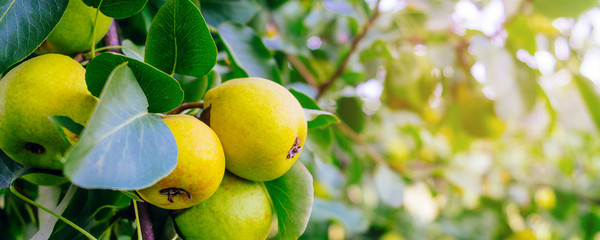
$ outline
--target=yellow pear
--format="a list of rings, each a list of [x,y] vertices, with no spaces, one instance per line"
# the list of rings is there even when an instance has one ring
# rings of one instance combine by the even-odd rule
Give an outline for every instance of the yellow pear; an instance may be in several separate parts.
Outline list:
[[[76,61],[64,55],[52,54],[47,54],[26,61],[8,72],[0,81],[0,148],[11,158],[25,165],[51,169],[62,169],[60,159],[69,146],[61,137],[49,117],[58,116],[66,116],[80,124],[85,125],[96,105],[97,98],[91,95],[87,88],[85,80],[85,69]]]
[[[237,240],[241,239],[248,240],[264,240],[269,234],[273,216],[272,203],[267,191],[263,183],[244,180],[226,172],[225,176],[219,188],[215,194],[207,200],[191,208],[186,210],[175,217],[175,221],[180,233],[186,239]]]
[[[223,177],[225,170],[225,159],[222,147],[217,136],[206,124],[192,116],[186,115],[170,115],[162,119],[174,134],[178,148],[178,160],[176,168],[166,177],[150,187],[137,191],[144,200],[156,206],[167,209],[181,209],[190,207],[199,203],[205,200],[215,193]]]
[[[98,43],[108,31],[112,22],[112,18],[106,16],[99,12],[97,17],[95,35],[94,34],[94,22],[96,18],[97,9],[86,5],[82,0],[69,0],[66,10],[58,23],[42,45],[37,49],[36,53],[40,54],[49,53],[58,53],[70,55],[86,51],[90,49],[92,45]]]
[[[286,89],[277,83],[261,78],[243,78],[228,81],[208,91],[205,96],[204,103],[205,109],[202,114],[201,119],[209,124],[219,137],[224,148],[226,160],[226,168],[233,173],[240,177],[255,181],[267,181],[275,179],[287,172],[297,159],[305,143],[307,131],[307,124],[302,107],[293,95]]]

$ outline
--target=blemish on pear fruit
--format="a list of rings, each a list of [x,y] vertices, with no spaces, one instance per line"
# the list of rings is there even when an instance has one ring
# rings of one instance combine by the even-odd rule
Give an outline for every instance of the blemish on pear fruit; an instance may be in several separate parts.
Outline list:
[[[24,145],[25,149],[35,154],[41,154],[45,152],[45,148],[42,146],[38,144],[29,142]]]
[[[172,198],[177,195],[185,193],[188,197],[190,199],[192,199],[191,195],[186,191],[184,189],[178,188],[166,188],[161,190],[160,189],[160,194],[163,195],[167,195],[167,198],[169,202],[174,203],[173,199]]]
[[[300,141],[298,137],[297,136],[293,144],[286,157],[286,159],[290,159],[293,158],[301,151],[302,147],[300,145],[299,147]]]

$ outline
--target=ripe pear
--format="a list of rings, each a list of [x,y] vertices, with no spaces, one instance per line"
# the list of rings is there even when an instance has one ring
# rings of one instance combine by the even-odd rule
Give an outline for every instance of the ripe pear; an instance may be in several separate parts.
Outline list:
[[[93,44],[97,44],[107,32],[112,22],[112,18],[106,16],[98,11],[98,15],[96,23],[96,31],[94,36],[94,22],[96,18],[97,9],[86,5],[82,0],[69,0],[67,7],[59,22],[47,38],[37,50],[36,53],[40,54],[51,53],[58,53],[71,55],[89,50]]]
[[[170,115],[162,119],[174,134],[178,148],[178,160],[176,168],[166,177],[150,187],[137,191],[140,196],[146,201],[156,206],[167,209],[181,209],[190,207],[199,203],[207,199],[214,194],[217,190],[225,172],[225,159],[222,146],[217,136],[206,124],[194,117],[187,115]]]
[[[264,184],[260,182],[254,182],[242,179],[227,172],[219,188],[215,194],[207,200],[191,208],[186,210],[175,217],[175,222],[182,236],[186,239],[236,240],[240,239],[249,240],[264,240],[268,236],[273,216],[272,203]]]
[[[238,176],[255,181],[267,181],[275,179],[287,172],[297,159],[305,143],[307,132],[307,123],[301,105],[289,91],[277,83],[261,78],[243,78],[228,81],[208,91],[205,96],[204,103],[205,109],[202,114],[201,119],[209,124],[221,140],[225,153],[227,169]]]
[[[91,95],[87,88],[85,80],[85,69],[76,61],[66,56],[57,54],[47,54],[26,61],[8,72],[0,81],[0,148],[11,158],[25,165],[50,169],[62,169],[60,159],[69,146],[61,137],[49,117],[57,116],[66,116],[82,125],[86,124],[97,102],[97,98]]]

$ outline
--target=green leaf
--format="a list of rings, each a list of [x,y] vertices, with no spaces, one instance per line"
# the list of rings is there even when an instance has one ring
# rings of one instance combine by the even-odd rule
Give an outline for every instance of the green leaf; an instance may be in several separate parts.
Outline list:
[[[279,234],[278,239],[298,239],[305,230],[311,214],[314,197],[313,184],[313,180],[310,172],[306,169],[302,163],[298,161],[294,165],[286,174],[276,180],[265,182],[265,185],[273,202],[273,205],[278,217]]]
[[[98,188],[120,190],[132,190],[148,187],[169,174],[176,167],[178,154],[174,136],[164,122],[156,115],[147,113],[148,103],[141,88],[136,81],[133,71],[124,62],[112,72],[99,98],[98,104],[81,136],[78,144],[67,152],[64,173],[76,185],[86,188]]]
[[[600,130],[600,97],[594,89],[596,88],[590,81],[579,76],[575,76],[574,79],[579,89],[581,96],[588,108],[590,114],[598,130]]]
[[[344,204],[340,202],[335,202],[327,201],[317,198],[314,202],[313,213],[311,217],[311,221],[323,221],[336,220],[342,223],[345,227],[351,233],[358,233],[366,231],[369,225],[366,217],[360,209],[356,207],[351,207]]]
[[[508,33],[507,41],[512,44],[515,49],[519,49],[522,48],[526,50],[531,54],[535,54],[536,48],[535,36],[536,34],[534,30],[530,26],[528,22],[526,17],[522,16],[517,17],[512,20],[506,29]]]
[[[362,102],[359,98],[355,97],[343,97],[337,100],[338,107],[336,113],[339,118],[353,130],[357,133],[360,133],[364,129],[366,120],[366,115],[362,109]]]
[[[308,129],[314,128],[318,128],[328,126],[332,124],[336,124],[341,121],[333,114],[329,112],[321,110],[321,108],[317,105],[316,101],[311,98],[305,94],[301,92],[297,91],[293,89],[288,89],[296,98],[304,109],[305,116],[308,122]]]
[[[583,12],[597,5],[598,1],[596,0],[533,0],[533,6],[536,11],[550,18],[567,17],[576,17]]]
[[[121,193],[130,198],[133,200],[140,202],[144,201],[133,191],[121,191]]]
[[[278,83],[281,83],[281,77],[277,65],[270,52],[264,44],[261,38],[257,36],[251,28],[235,24],[228,22],[218,25],[218,31],[220,36],[227,48],[228,53],[236,70],[240,71],[249,77],[260,77],[271,80]]]
[[[250,20],[260,9],[260,7],[257,3],[253,1],[243,0],[201,0],[201,10],[202,14],[205,18],[207,23],[212,26],[216,27],[220,24],[226,21],[230,21],[244,24]]]
[[[333,132],[332,127],[325,127],[323,128],[314,128],[308,129],[307,139],[306,144],[308,150],[315,153],[317,156],[327,162],[327,159],[331,159],[332,151],[333,136]]]
[[[65,195],[58,204],[58,198],[60,195],[60,188],[56,187],[40,187],[40,199],[37,200],[40,205],[47,207],[57,214],[62,215],[71,201],[75,193],[78,188],[72,184],[67,191]],[[50,235],[52,234],[54,227],[59,219],[46,212],[38,211],[40,224],[39,230],[36,233],[31,239],[49,239]]]
[[[128,66],[133,72],[147,99],[149,106],[148,111],[155,113],[167,112],[180,105],[183,100],[183,91],[177,81],[163,72],[143,62],[115,53],[103,53],[92,60],[88,65],[86,72],[86,81],[88,89],[94,96],[99,96],[104,88],[109,76],[115,67],[125,62],[128,62]]]
[[[129,17],[134,15],[138,13],[143,9],[146,4],[148,0],[81,0],[87,5],[96,8],[101,4],[100,11],[105,15],[109,17],[120,19]]]
[[[8,157],[1,149],[0,151],[0,189],[8,188],[10,185],[12,181],[17,175],[24,167],[24,166]]]
[[[84,127],[70,118],[66,116],[55,116],[51,119],[63,127],[75,134],[79,134],[83,131]]]
[[[111,219],[119,221],[120,217],[115,214],[127,208],[131,203],[131,199],[127,197],[119,191],[85,189],[87,190],[80,189],[75,194],[62,216],[70,220],[74,223],[88,231],[95,236],[100,236],[104,231],[108,229],[110,224],[112,223]],[[59,220],[54,228],[52,235],[49,239],[84,239],[81,234],[73,228],[67,225],[63,222]],[[120,228],[115,234],[124,230]]]
[[[289,90],[299,102],[304,109],[311,109],[318,110],[322,110],[318,105],[315,100],[310,97],[307,95],[294,89],[289,89]]]
[[[197,77],[201,77],[207,74],[216,65],[217,49],[200,11],[193,3],[188,0],[170,0],[159,9],[150,27],[146,44],[145,57],[146,62],[171,75],[175,73]]]
[[[374,176],[374,181],[377,192],[382,202],[392,207],[397,208],[401,206],[403,198],[404,188],[404,183],[398,174],[385,165],[379,165],[376,170]]]
[[[0,2],[0,73],[5,71],[14,64],[22,60],[33,52],[47,37],[61,18],[67,6],[68,0],[48,0],[43,2],[28,0],[4,0]]]
[[[51,186],[60,185],[68,182],[68,179],[65,178],[60,171],[52,171],[44,169],[35,168],[31,168],[27,173],[23,173],[20,178],[25,180],[36,185],[45,186]]]
[[[310,109],[304,109],[305,116],[308,122],[308,128],[317,128],[339,123],[340,123],[340,120],[333,114],[329,112],[325,111]]]
[[[71,145],[75,145],[78,140],[80,135],[84,128],[83,126],[77,123],[70,118],[66,116],[55,116],[53,117],[49,117],[50,121],[53,123],[60,135],[67,144]]]
[[[220,76],[217,72],[213,70],[206,75],[200,78],[189,76],[184,76],[178,77],[178,74],[174,75],[179,82],[181,86],[184,91],[184,102],[197,102],[202,100],[207,90],[212,88],[220,83]]]
[[[145,46],[138,46],[134,44],[131,40],[127,39],[122,41],[122,52],[128,57],[135,59],[139,61],[144,61],[144,52]]]

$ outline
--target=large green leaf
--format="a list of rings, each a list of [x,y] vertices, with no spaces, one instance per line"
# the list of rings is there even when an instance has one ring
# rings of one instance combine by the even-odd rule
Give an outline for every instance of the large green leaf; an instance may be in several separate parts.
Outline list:
[[[305,168],[303,164],[298,161],[294,165],[286,174],[276,180],[265,182],[265,185],[273,202],[273,205],[278,217],[279,235],[278,239],[298,239],[305,230],[311,214],[314,197],[313,184],[313,180],[309,171]]]
[[[263,43],[262,39],[257,36],[251,28],[235,24],[228,22],[226,22],[218,26],[219,35],[225,44],[229,55],[235,68],[250,77],[260,77],[272,80],[278,83],[281,83],[280,74],[277,65],[270,52]]]
[[[197,77],[201,77],[207,74],[216,65],[217,49],[199,9],[193,3],[188,0],[170,0],[159,9],[150,27],[146,44],[145,55],[145,61],[163,71],[171,75],[175,73]]]
[[[301,92],[292,89],[289,90],[300,103],[304,110],[305,115],[308,122],[308,128],[315,128],[328,126],[332,124],[336,124],[341,121],[333,114],[329,112],[322,110],[318,105],[315,100],[311,98],[307,95]]]
[[[304,93],[296,90],[294,89],[289,89],[289,90],[299,102],[304,109],[311,109],[318,110],[322,110],[318,105],[315,100]]]
[[[103,53],[92,60],[89,64],[86,71],[86,81],[89,91],[95,96],[99,97],[104,88],[109,76],[115,67],[125,62],[128,62],[128,66],[133,72],[146,97],[149,104],[148,111],[154,113],[167,112],[180,105],[183,100],[183,91],[177,81],[163,72],[145,63],[119,54],[111,53]]]
[[[68,0],[49,0],[45,1],[31,0],[2,0],[0,3],[0,73],[3,72],[12,65],[22,60],[34,51],[47,37],[59,21],[67,6]]]
[[[9,157],[1,150],[0,151],[0,189],[8,188],[10,185],[14,177],[18,174],[20,170],[22,170],[24,166],[20,164],[13,160]]]
[[[86,5],[91,6],[97,8],[101,3],[100,10],[104,15],[111,17],[120,19],[123,18],[127,18],[136,14],[142,10],[146,4],[148,0],[82,0]]]
[[[99,98],[99,102],[77,144],[67,152],[64,173],[76,185],[86,188],[97,188],[123,190],[130,190],[148,187],[169,174],[176,166],[178,154],[174,136],[164,122],[156,115],[147,113],[148,102],[136,80],[133,72],[124,62],[112,72]]]
[[[260,10],[260,6],[253,1],[245,0],[201,0],[201,11],[207,22],[210,26],[216,27],[220,24],[226,21],[229,21],[241,23],[246,23]]]

